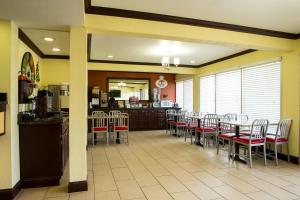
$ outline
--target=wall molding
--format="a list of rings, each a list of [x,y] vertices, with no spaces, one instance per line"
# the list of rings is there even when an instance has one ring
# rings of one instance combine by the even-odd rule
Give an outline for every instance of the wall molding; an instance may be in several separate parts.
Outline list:
[[[187,25],[194,26],[210,28],[239,32],[268,36],[281,38],[292,39],[300,39],[300,33],[298,34],[291,33],[271,30],[251,27],[232,24],[223,23],[204,20],[175,16],[159,14],[153,13],[121,9],[104,7],[96,6],[91,6],[91,0],[85,0],[85,12],[88,14],[102,15],[129,18],[156,21],[171,23]]]
[[[0,199],[3,200],[13,200],[16,195],[17,197],[17,195],[20,191],[22,187],[21,180],[19,180],[15,185],[13,188],[9,189],[4,189],[0,190]]]
[[[19,27],[18,31],[18,35],[19,39],[23,42],[33,51],[41,58],[54,59],[69,59],[69,56],[67,55],[52,55],[44,54],[32,41]]]
[[[85,179],[85,181],[69,182],[68,187],[68,191],[69,193],[76,192],[84,191],[88,191],[88,183]]]
[[[231,59],[237,57],[247,54],[257,51],[258,50],[251,49],[247,49],[249,50],[245,50],[231,55],[220,58],[206,63],[201,64],[198,66],[199,68],[214,64],[220,62]]]

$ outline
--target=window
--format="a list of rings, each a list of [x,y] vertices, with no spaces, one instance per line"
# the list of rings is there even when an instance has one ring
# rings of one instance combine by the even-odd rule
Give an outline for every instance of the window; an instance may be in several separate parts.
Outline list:
[[[278,122],[280,118],[280,61],[267,64],[244,68],[242,69],[208,76],[200,78],[200,112],[205,112],[221,114],[232,113],[243,113],[248,115],[250,121],[261,118],[262,119],[268,119],[270,123]]]
[[[180,107],[184,110],[191,112],[193,111],[193,79],[190,79],[188,80],[176,82],[176,102],[177,102],[179,107]]]
[[[182,108],[183,108],[183,81],[179,81],[181,82],[176,82],[176,102],[177,102],[179,107]]]
[[[183,82],[183,94],[184,92],[183,99],[183,109],[189,112],[193,112],[193,79],[189,79],[191,80],[187,80]]]
[[[201,77],[200,80],[200,112],[216,113],[215,112],[215,75],[213,75],[211,76]]]
[[[243,113],[247,114],[250,120],[261,118],[269,119],[269,122],[277,122],[280,118],[280,62],[273,63],[252,67],[242,69],[242,107]]]
[[[241,70],[235,70],[229,72],[221,73],[216,75],[216,113],[218,114],[235,113],[240,114],[241,112]]]

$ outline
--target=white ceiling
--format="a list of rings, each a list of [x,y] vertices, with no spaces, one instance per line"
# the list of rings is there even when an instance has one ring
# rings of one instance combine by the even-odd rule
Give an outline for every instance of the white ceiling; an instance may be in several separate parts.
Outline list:
[[[236,53],[247,49],[238,47],[230,46],[225,46],[208,44],[173,41],[149,38],[132,37],[128,36],[114,35],[92,35],[91,52],[91,59],[98,60],[128,61],[136,62],[140,62],[161,63],[162,56],[167,55],[167,52],[171,50],[171,56],[180,58],[181,64],[192,65],[197,65],[201,64]],[[106,57],[109,55],[114,55],[113,59]],[[196,63],[190,63],[193,59]]]
[[[0,19],[7,19],[14,20],[20,27],[43,28],[48,28],[62,30],[66,30],[69,26],[74,25],[80,26],[84,24],[84,0],[49,0],[51,1],[43,0],[0,0]]]
[[[23,28],[22,30],[32,41],[44,54],[49,55],[69,55],[69,43],[70,39],[69,36],[69,32],[65,31],[54,31],[50,30],[30,29],[25,29]],[[50,37],[54,38],[54,42],[46,42],[43,37]],[[53,52],[51,49],[55,47],[61,49],[61,51],[59,52]]]
[[[161,1],[149,0],[92,0],[92,6],[99,6],[123,9],[147,12],[161,14],[184,17],[213,21],[246,26],[272,30],[293,33],[300,33],[300,0],[183,0],[159,0]]]

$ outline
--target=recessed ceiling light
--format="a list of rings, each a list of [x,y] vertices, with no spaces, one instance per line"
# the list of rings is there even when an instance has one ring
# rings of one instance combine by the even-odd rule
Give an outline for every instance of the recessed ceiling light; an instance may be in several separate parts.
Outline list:
[[[52,48],[52,51],[57,52],[61,51],[60,50],[60,48]]]
[[[193,60],[191,60],[190,63],[194,64],[196,62]]]
[[[54,40],[54,38],[50,37],[44,37],[44,40],[48,42],[53,42]]]
[[[111,55],[108,55],[107,58],[113,58],[115,56]]]

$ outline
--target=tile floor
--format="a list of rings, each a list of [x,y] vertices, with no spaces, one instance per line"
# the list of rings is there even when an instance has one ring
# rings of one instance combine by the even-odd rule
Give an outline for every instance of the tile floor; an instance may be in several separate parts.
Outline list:
[[[299,166],[281,161],[277,168],[272,161],[268,161],[268,166],[264,167],[262,159],[258,159],[254,161],[254,168],[250,169],[246,164],[228,162],[225,152],[221,151],[220,155],[216,155],[216,148],[203,148],[183,142],[183,138],[177,138],[172,136],[166,135],[164,131],[150,131],[148,132],[134,132],[130,133],[130,145],[123,144],[119,145],[98,145],[89,149],[88,153],[88,175],[89,191],[69,194],[67,192],[67,178],[63,177],[61,186],[22,190],[17,197],[18,200],[114,200],[123,199],[142,200],[146,199],[151,200],[161,200],[176,199],[174,200],[221,199],[239,200],[246,199],[264,200],[281,199],[285,200],[292,199],[300,199],[300,168]]]

